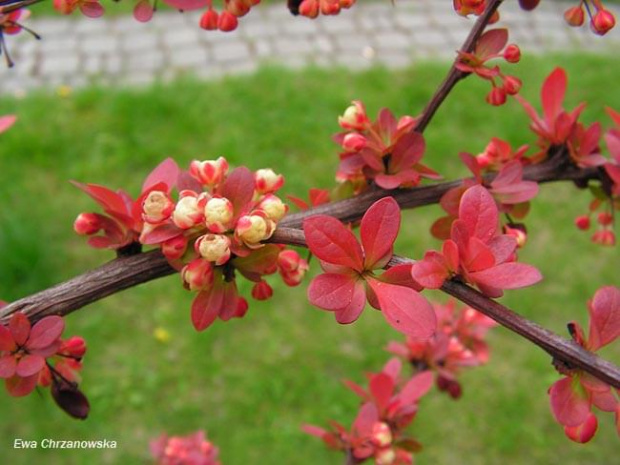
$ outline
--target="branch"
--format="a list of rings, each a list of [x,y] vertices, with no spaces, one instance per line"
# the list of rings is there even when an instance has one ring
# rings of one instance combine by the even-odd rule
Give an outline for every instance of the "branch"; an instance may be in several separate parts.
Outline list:
[[[470,73],[463,72],[454,67],[459,57],[457,56],[446,77],[433,96],[423,112],[414,130],[422,134],[429,123],[440,106],[456,84]],[[476,43],[503,0],[491,0],[488,5],[486,10],[483,14],[479,16],[460,49],[460,52],[468,53],[473,51]]]

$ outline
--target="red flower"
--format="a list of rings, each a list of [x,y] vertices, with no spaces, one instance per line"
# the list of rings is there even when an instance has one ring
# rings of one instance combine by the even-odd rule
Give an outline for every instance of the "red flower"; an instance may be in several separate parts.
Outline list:
[[[431,336],[435,328],[435,317],[429,302],[414,290],[416,285],[408,278],[409,264],[392,268],[379,277],[375,277],[373,271],[384,267],[393,255],[393,247],[400,225],[400,210],[395,200],[389,197],[380,200],[371,206],[362,219],[360,231],[361,245],[350,230],[335,218],[323,215],[312,216],[304,221],[303,228],[309,249],[318,258],[325,273],[314,278],[308,289],[308,298],[313,305],[334,312],[338,322],[344,324],[352,323],[359,317],[367,300],[373,307],[381,310],[388,323],[399,331],[422,338]]]
[[[55,354],[61,346],[60,336],[64,329],[64,320],[58,316],[49,316],[42,319],[33,326],[25,315],[19,312],[13,314],[9,322],[8,327],[0,326],[0,378],[4,378],[7,389],[12,396],[23,396],[29,394],[36,386],[40,373],[46,366],[45,359]]]

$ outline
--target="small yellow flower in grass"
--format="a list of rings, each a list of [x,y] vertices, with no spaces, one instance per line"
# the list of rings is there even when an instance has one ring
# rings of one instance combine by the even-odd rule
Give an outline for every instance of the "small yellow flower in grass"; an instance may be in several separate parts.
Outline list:
[[[169,331],[161,327],[158,327],[154,329],[153,334],[154,338],[158,341],[162,343],[168,343],[171,337]]]
[[[58,96],[62,98],[66,98],[70,96],[72,92],[72,88],[70,86],[66,85],[61,85],[57,88],[56,92]]]

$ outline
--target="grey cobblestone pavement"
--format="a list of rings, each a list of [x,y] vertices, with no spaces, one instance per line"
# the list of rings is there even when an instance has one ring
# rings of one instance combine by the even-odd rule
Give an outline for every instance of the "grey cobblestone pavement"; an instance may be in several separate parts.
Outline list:
[[[227,74],[252,72],[262,63],[276,63],[294,68],[310,65],[363,69],[378,63],[391,68],[400,68],[422,59],[450,59],[466,36],[474,20],[456,16],[449,0],[398,0],[394,7],[388,0],[368,1],[360,0],[357,5],[335,17],[321,17],[316,20],[291,16],[283,2],[272,6],[260,5],[241,20],[238,29],[230,34],[203,30],[197,26],[201,12],[158,12],[148,24],[138,23],[131,16],[93,19],[80,16],[36,18],[36,6],[32,8],[34,16],[25,23],[43,36],[39,42],[24,33],[7,39],[16,65],[13,69],[0,67],[0,93],[20,93],[36,87],[54,87],[62,85],[77,87],[91,83],[123,85],[144,85],[156,80],[166,81],[187,73],[206,79],[220,77]],[[518,44],[524,53],[577,50],[617,53],[620,42],[620,25],[602,38],[593,34],[586,28],[569,28],[561,16],[569,3],[545,1],[533,12],[525,12],[519,9],[516,1],[507,1],[502,7],[500,25],[510,26],[510,41]],[[612,6],[612,10],[620,19],[620,11]]]

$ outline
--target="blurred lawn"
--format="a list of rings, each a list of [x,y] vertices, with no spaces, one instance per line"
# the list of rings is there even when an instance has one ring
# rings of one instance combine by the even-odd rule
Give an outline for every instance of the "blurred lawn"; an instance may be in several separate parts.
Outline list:
[[[381,348],[400,336],[387,326],[379,313],[368,309],[354,326],[338,326],[330,314],[308,306],[304,286],[295,290],[276,283],[276,297],[267,303],[253,302],[245,319],[216,324],[204,333],[195,333],[188,318],[192,295],[182,289],[176,276],[117,294],[68,317],[66,335],[81,334],[89,341],[82,386],[93,407],[88,421],[76,422],[55,407],[47,391],[18,400],[0,394],[0,464],[148,464],[148,441],[164,431],[179,435],[203,428],[220,448],[224,465],[301,464],[342,464],[342,458],[299,430],[301,423],[325,424],[330,417],[349,425],[356,411],[357,399],[340,384],[341,377],[363,382],[363,372],[378,369],[389,357]],[[184,167],[193,159],[226,155],[234,166],[245,162],[252,169],[270,166],[287,176],[284,192],[304,196],[310,186],[331,186],[338,153],[329,136],[338,130],[336,118],[353,99],[362,99],[373,116],[380,106],[389,106],[398,115],[419,113],[447,67],[427,64],[394,74],[378,69],[357,75],[344,70],[295,72],[267,68],[256,75],[207,84],[186,80],[142,90],[88,89],[63,98],[52,94],[33,94],[22,100],[0,99],[0,114],[17,113],[20,121],[0,138],[0,298],[13,300],[73,276],[112,258],[110,253],[92,250],[72,232],[72,222],[77,213],[95,209],[92,201],[66,182],[71,179],[125,188],[136,195],[145,174],[164,157],[173,156]],[[425,446],[417,464],[609,464],[618,456],[618,443],[611,415],[600,416],[600,432],[589,446],[571,444],[550,417],[546,389],[557,378],[545,353],[501,328],[492,333],[492,363],[463,376],[465,395],[458,403],[436,393],[424,399],[412,431]],[[509,292],[504,301],[521,313],[561,334],[568,319],[585,320],[587,299],[603,284],[618,284],[618,249],[598,248],[572,226],[573,217],[585,211],[590,197],[569,185],[545,185],[528,220],[531,241],[521,257],[542,269],[546,281],[531,289]],[[480,152],[493,135],[518,145],[534,141],[523,111],[514,101],[498,109],[485,105],[486,84],[470,79],[460,84],[427,131],[426,163],[449,176],[465,175],[456,155],[460,151]],[[561,56],[524,62],[517,72],[526,77],[523,94],[538,104],[538,88],[555,63],[562,63],[570,73],[568,106],[589,100],[584,120],[605,119],[603,105],[620,108],[620,94],[611,90],[620,72],[619,63],[595,56]],[[418,258],[426,248],[438,246],[426,233],[438,211],[435,207],[407,212],[396,252]],[[102,451],[13,451],[13,439],[117,439],[119,449]],[[153,335],[155,328],[164,328],[172,335],[169,343],[158,342]],[[620,363],[618,348],[605,352],[610,359]]]

